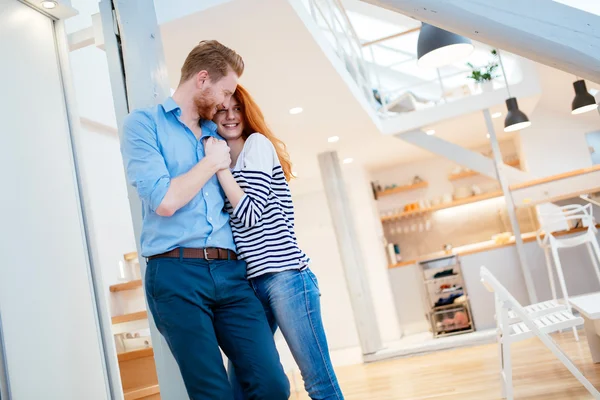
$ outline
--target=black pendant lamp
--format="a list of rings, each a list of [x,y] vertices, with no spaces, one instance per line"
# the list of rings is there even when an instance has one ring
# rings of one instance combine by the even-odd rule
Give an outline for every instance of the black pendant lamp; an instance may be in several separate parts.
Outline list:
[[[572,102],[572,114],[580,114],[597,109],[598,105],[594,97],[588,91],[584,80],[578,80],[573,83],[575,92],[575,96]]]
[[[507,80],[505,68],[504,68],[501,55],[499,50],[497,51],[506,87],[509,97],[506,101],[507,110],[507,114],[505,119],[504,128],[504,132],[512,132],[524,129],[530,126],[531,124],[526,114],[521,111],[518,106],[517,99],[511,96],[510,91],[509,85]]]
[[[507,114],[505,120],[505,125],[504,132],[511,132],[527,128],[531,125],[531,123],[525,113],[522,112],[518,107],[517,98],[511,97],[506,100]]]
[[[473,52],[474,47],[470,39],[442,29],[426,23],[422,23],[419,35],[417,47],[418,66],[428,68],[437,68],[448,65],[468,57]]]

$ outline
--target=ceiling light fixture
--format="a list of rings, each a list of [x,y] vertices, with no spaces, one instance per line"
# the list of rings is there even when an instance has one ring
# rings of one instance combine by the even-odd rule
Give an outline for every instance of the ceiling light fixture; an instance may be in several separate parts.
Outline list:
[[[58,4],[56,1],[52,0],[45,0],[41,2],[41,6],[45,9],[52,9],[56,8]]]
[[[291,173],[294,178],[297,178],[298,176],[297,172],[293,170],[292,169]]]
[[[430,135],[434,135],[436,131],[433,129],[429,129],[431,130],[427,130],[426,133],[426,134],[432,136]]]
[[[343,161],[344,164],[349,164],[353,162],[354,161],[353,158],[345,158]]]
[[[490,137],[490,134],[488,133],[487,132],[486,136],[489,140]]]
[[[502,113],[501,112],[497,112],[492,114],[492,118],[498,118],[502,116]]]
[[[517,99],[511,96],[510,90],[501,54],[499,50],[497,51],[507,91],[509,97],[506,101],[507,113],[504,124],[504,132],[512,132],[523,129],[524,129],[532,125],[525,113],[522,112],[518,107]]]
[[[301,107],[294,107],[289,110],[289,113],[293,115],[298,114],[304,111],[303,110]]]
[[[473,52],[474,47],[470,39],[442,29],[426,23],[422,23],[417,45],[418,66],[428,68],[438,68],[467,58]]]
[[[573,83],[574,88],[575,92],[575,96],[572,102],[572,115],[580,114],[597,109],[598,105],[594,97],[588,91],[584,80],[579,79]]]
[[[340,138],[337,136],[332,136],[327,139],[329,143],[333,143],[338,142]]]

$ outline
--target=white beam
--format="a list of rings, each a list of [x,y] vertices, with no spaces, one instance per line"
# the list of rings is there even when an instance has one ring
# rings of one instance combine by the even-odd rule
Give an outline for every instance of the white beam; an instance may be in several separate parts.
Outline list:
[[[364,262],[361,251],[355,224],[338,158],[336,151],[318,154],[318,159],[328,204],[332,219],[346,280],[361,346],[364,355],[374,354],[382,348],[380,333],[372,298],[370,291]]]
[[[92,26],[87,27],[74,32],[68,35],[69,51],[73,51],[90,46],[94,45],[104,51],[104,37],[100,13],[96,13],[91,16],[92,20]]]
[[[556,2],[545,0],[403,0],[362,0],[369,3],[398,12],[419,20],[511,52],[547,65],[600,83],[600,17]]]
[[[86,47],[90,46],[95,44],[94,33],[94,29],[91,25],[90,27],[79,30],[72,33],[68,35],[69,51],[74,51]]]
[[[495,179],[497,178],[497,172],[495,164],[493,160],[475,151],[469,150],[435,136],[428,135],[421,130],[416,130],[395,135],[400,139],[443,157],[488,177]],[[534,179],[530,174],[502,163],[500,167],[507,178],[510,184],[514,184],[528,181]]]
[[[537,295],[533,278],[525,253],[524,245],[512,195],[510,191],[508,182],[503,172],[504,166],[500,149],[490,112],[487,108],[483,112],[487,128],[490,135],[490,140],[497,177],[504,195],[506,207],[515,239],[516,249],[522,272],[528,293],[530,304],[538,303]]]

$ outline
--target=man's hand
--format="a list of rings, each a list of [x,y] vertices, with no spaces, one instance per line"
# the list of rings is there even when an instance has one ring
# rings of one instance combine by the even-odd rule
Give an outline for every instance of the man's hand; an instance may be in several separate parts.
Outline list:
[[[204,145],[206,157],[212,161],[218,170],[229,169],[231,162],[230,153],[230,149],[225,141],[211,137],[205,140]]]

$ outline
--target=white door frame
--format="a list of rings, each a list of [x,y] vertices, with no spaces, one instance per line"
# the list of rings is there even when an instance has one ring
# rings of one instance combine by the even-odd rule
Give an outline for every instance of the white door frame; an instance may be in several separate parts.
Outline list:
[[[73,159],[74,177],[77,193],[78,212],[80,220],[86,263],[85,267],[88,275],[88,281],[93,307],[93,313],[99,348],[103,356],[102,372],[107,395],[110,399],[121,400],[123,396],[114,341],[111,331],[112,327],[108,305],[102,282],[101,272],[94,264],[91,250],[89,224],[86,213],[84,200],[88,197],[82,181],[80,169],[81,161],[77,149],[81,147],[80,143],[82,131],[78,111],[74,87],[70,70],[68,40],[65,28],[65,20],[77,14],[76,10],[67,5],[64,0],[59,0],[56,8],[52,10],[46,10],[42,8],[40,2],[20,0],[14,0],[38,12],[51,20],[53,29],[54,39],[66,115],[69,138],[69,144]],[[11,400],[10,383],[10,372],[6,363],[6,358],[1,358],[4,372],[5,386],[0,394]],[[0,356],[5,354],[2,333],[2,326],[0,326]]]

